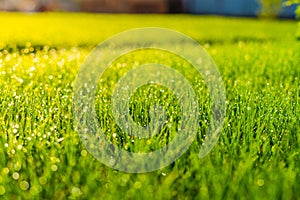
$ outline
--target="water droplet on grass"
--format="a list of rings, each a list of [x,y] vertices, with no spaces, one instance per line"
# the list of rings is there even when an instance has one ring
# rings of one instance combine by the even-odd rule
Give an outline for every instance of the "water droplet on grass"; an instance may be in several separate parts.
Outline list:
[[[57,165],[52,165],[51,168],[52,171],[57,171],[58,169]]]
[[[14,168],[16,171],[20,171],[22,166],[21,165],[18,161],[14,166]]]
[[[47,179],[45,177],[41,177],[39,178],[39,182],[41,185],[45,185],[47,183]]]
[[[12,174],[12,178],[16,180],[18,180],[20,176],[19,173],[15,172]]]
[[[35,195],[39,193],[39,191],[40,193],[42,189],[41,186],[37,185],[38,186],[31,186],[30,189],[30,193],[31,195]]]
[[[113,165],[117,162],[116,161],[112,156],[109,161],[110,166],[111,165]]]
[[[86,157],[88,153],[87,152],[86,150],[82,150],[81,152],[81,156]]]
[[[140,181],[136,181],[134,184],[134,186],[136,189],[140,189],[142,187],[142,183]]]
[[[4,186],[0,185],[0,195],[4,195],[6,191]]]
[[[25,191],[29,189],[29,183],[26,181],[21,181],[19,185],[21,189]]]
[[[4,174],[8,174],[10,170],[8,169],[10,168],[4,167],[6,168],[2,168],[4,169],[2,170]]]
[[[262,186],[264,185],[264,180],[262,179],[260,179],[257,181],[257,185],[261,187]]]
[[[80,189],[81,188],[75,187],[73,187],[71,191],[71,194],[76,197],[80,196],[82,193]]]

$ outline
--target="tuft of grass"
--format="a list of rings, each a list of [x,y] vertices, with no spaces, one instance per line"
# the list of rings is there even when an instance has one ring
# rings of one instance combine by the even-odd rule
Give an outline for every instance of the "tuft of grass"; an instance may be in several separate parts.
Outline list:
[[[292,21],[259,21],[252,19],[243,19],[182,15],[109,15],[53,13],[37,14],[1,13],[0,48],[0,195],[5,199],[172,199],[261,199],[267,196],[270,199],[297,199],[300,195],[300,92],[300,61],[299,44],[294,37],[296,23]],[[99,42],[120,31],[144,26],[158,26],[175,29],[191,36],[201,43],[212,57],[217,65],[224,81],[227,95],[227,118],[220,139],[210,154],[203,159],[198,159],[198,152],[209,120],[208,111],[209,105],[202,104],[198,135],[190,149],[171,165],[158,171],[142,174],[129,174],[111,169],[97,161],[86,149],[75,130],[72,113],[73,85],[80,65],[94,46]],[[110,89],[117,75],[125,72],[118,69],[126,62],[128,69],[137,61],[142,62],[146,59],[152,59],[178,69],[183,65],[180,59],[161,56],[155,53],[149,54],[142,52],[134,56],[134,60],[124,57],[117,60],[102,81],[106,93],[98,93],[96,105],[100,124],[113,143],[131,151],[148,150],[162,147],[171,140],[175,130],[170,130],[170,138],[164,133],[153,141],[153,146],[146,146],[144,141],[132,143],[130,137],[118,140],[111,135],[115,132],[120,139],[123,133],[117,129],[113,131],[108,103],[103,100],[111,95]],[[149,124],[148,111],[151,104],[144,104],[151,92],[154,97],[152,103],[160,100],[174,102],[167,110],[171,114],[178,111],[178,106],[171,93],[160,94],[161,87],[152,86],[141,88],[133,95],[131,105],[133,116],[138,124]],[[182,72],[188,79],[199,96],[199,102],[205,102],[208,98],[204,83],[191,71]],[[139,117],[142,110],[145,114]]]

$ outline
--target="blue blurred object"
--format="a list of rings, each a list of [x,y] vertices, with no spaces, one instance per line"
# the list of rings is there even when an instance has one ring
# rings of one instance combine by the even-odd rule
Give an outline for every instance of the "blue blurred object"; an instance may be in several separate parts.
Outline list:
[[[297,8],[297,5],[295,4],[293,5],[292,5],[288,7],[284,7],[282,8],[280,13],[279,16],[285,18],[296,18],[296,16],[295,12]]]
[[[259,0],[183,0],[183,5],[185,9],[185,11],[189,13],[200,14],[211,14],[220,15],[241,16],[257,16],[259,13],[261,9],[261,4],[260,6]],[[280,12],[279,16],[281,17],[288,18],[295,18],[295,13],[296,5],[292,5],[294,6],[287,7],[283,7]]]

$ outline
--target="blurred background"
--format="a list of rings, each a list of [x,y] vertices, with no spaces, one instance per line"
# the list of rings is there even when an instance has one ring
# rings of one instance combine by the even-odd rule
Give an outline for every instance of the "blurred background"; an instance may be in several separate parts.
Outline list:
[[[57,11],[82,12],[120,13],[181,13],[206,14],[236,16],[248,16],[252,17],[257,16],[263,16],[287,18],[295,18],[295,13],[296,5],[292,5],[286,6],[284,1],[280,0],[0,0],[0,11],[11,11],[34,12]]]

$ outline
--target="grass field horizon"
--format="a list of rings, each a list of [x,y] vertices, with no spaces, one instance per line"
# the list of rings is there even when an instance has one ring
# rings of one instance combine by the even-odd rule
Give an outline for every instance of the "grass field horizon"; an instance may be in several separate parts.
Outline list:
[[[290,20],[262,20],[250,18],[186,15],[128,15],[72,13],[0,13],[1,24],[0,39],[0,198],[9,199],[176,199],[274,199],[298,199],[300,195],[300,73],[300,42],[296,39],[297,22]],[[73,87],[79,68],[94,47],[102,41],[122,31],[143,27],[159,27],[172,29],[186,34],[200,43],[210,55],[216,64],[221,75],[226,89],[227,109],[226,121],[218,142],[211,152],[203,160],[198,157],[201,139],[196,139],[188,150],[177,160],[169,166],[153,172],[138,174],[125,173],[110,168],[97,161],[87,150],[80,139],[74,127],[72,105]],[[155,53],[149,55],[141,53],[133,56],[135,60],[121,58],[115,62],[116,76],[108,76],[104,81],[104,96],[98,96],[97,112],[103,122],[101,125],[112,142],[121,147],[135,152],[144,145],[131,142],[132,138],[123,136],[119,130],[113,131],[106,105],[112,81],[117,79],[118,71],[125,63],[129,66],[141,63],[146,59],[162,61],[179,69],[182,63],[178,59],[161,56]],[[149,91],[161,90],[161,88],[151,88],[146,93],[138,92],[133,105],[142,110]],[[204,134],[209,123],[207,111],[207,105],[203,105],[200,123],[199,135]],[[194,77],[191,70],[185,73],[200,95],[205,89],[200,78]],[[156,148],[168,143],[169,139],[161,137]],[[160,98],[176,102],[166,94]],[[147,123],[147,118],[138,119],[140,124]],[[198,100],[205,100],[205,95]],[[171,136],[176,132],[169,131]]]

